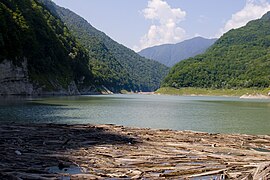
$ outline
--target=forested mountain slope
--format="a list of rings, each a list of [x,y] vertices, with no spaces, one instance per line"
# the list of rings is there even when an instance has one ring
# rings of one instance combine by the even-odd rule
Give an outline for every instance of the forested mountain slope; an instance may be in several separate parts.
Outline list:
[[[1,84],[0,89],[0,94],[38,94],[46,92],[53,92],[63,94],[78,94],[78,87],[82,88],[92,85],[93,76],[90,69],[89,60],[89,56],[85,49],[80,46],[61,20],[50,13],[48,9],[35,0],[1,0],[0,5],[0,80]]]
[[[210,46],[214,44],[214,42],[218,39],[207,39],[200,37],[196,37],[176,44],[166,44],[152,47],[144,49],[139,52],[140,55],[147,58],[155,60],[167,66],[171,67],[182,60],[196,56],[196,55],[204,53]]]
[[[247,25],[241,28],[232,30],[223,35],[206,53],[180,62],[171,69],[169,74],[163,82],[163,86],[170,86],[179,88],[184,87],[218,88],[249,88],[253,87],[260,88],[270,87],[270,11],[260,19],[249,22]]]
[[[158,88],[162,79],[165,77],[168,72],[168,67],[152,60],[145,59],[133,51],[118,43],[113,40],[104,33],[96,29],[84,19],[73,12],[67,9],[58,6],[49,0],[39,0],[42,2],[50,9],[52,13],[53,13],[61,18],[83,46],[88,50],[91,61],[90,62],[93,67],[93,72],[97,78],[99,83],[104,84],[108,87],[113,87],[112,90],[117,90],[121,89],[132,90],[152,91]]]

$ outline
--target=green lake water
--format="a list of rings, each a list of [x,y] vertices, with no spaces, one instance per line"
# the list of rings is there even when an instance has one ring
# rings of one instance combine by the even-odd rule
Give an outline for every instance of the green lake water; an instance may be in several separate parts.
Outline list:
[[[270,134],[270,100],[246,100],[230,97],[194,97],[172,96],[140,95],[101,95],[97,96],[58,97],[42,98],[28,98],[10,97],[8,98],[0,97],[0,122],[41,123],[68,123],[79,124],[83,123],[98,124],[114,124],[134,127],[157,128],[163,129],[186,130],[202,131],[216,133],[235,133],[258,134]]]

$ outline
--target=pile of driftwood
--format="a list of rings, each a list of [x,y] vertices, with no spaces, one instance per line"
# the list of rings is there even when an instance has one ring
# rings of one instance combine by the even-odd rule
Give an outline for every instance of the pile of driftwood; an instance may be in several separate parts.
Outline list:
[[[262,135],[214,134],[186,131],[159,130],[136,128],[130,128],[112,125],[71,125],[37,124],[26,125],[18,124],[1,124],[0,129],[0,179],[111,179],[149,179],[227,179],[270,179],[270,135]]]

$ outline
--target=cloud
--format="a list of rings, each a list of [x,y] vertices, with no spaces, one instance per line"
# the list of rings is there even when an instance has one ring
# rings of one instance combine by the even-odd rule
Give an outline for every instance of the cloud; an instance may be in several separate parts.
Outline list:
[[[219,37],[228,31],[234,28],[238,28],[246,25],[249,21],[261,18],[266,12],[270,11],[270,3],[265,0],[247,0],[244,8],[238,12],[232,15],[231,19],[228,21],[227,21],[225,25],[220,31],[217,35],[217,37]]]
[[[151,20],[152,24],[149,28],[148,32],[140,39],[140,45],[133,48],[136,50],[140,50],[151,46],[158,45],[166,43],[174,43],[183,40],[186,34],[185,30],[179,26],[179,22],[185,20],[186,14],[187,13],[179,8],[173,8],[166,2],[162,0],[149,0],[148,2],[148,6],[142,12],[142,13],[147,20]]]
[[[209,20],[207,16],[203,15],[200,15],[197,21],[199,22],[197,23],[203,24],[207,22]]]

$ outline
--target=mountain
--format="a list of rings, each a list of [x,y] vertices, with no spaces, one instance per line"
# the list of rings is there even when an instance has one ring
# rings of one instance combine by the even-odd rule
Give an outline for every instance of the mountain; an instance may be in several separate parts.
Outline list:
[[[49,12],[47,8],[35,0],[1,0],[0,5],[0,94],[77,94],[86,87],[91,89],[94,78],[89,62],[89,56],[85,49],[77,42],[68,29],[60,19]]]
[[[165,79],[162,86],[171,86],[179,88],[184,87],[218,88],[249,88],[253,87],[260,88],[265,88],[270,87],[270,30],[270,11],[260,19],[249,22],[247,25],[241,28],[231,30],[223,35],[220,39],[203,54],[180,62],[171,68],[169,75]]]
[[[144,49],[139,52],[138,53],[142,56],[151,59],[155,60],[167,66],[171,67],[182,60],[192,57],[196,56],[196,55],[204,53],[210,46],[214,44],[217,39],[207,39],[200,37],[196,37],[176,44],[166,44],[152,47]]]
[[[170,69],[164,65],[153,60],[150,60],[142,57],[133,51],[118,43],[113,40],[104,33],[96,29],[84,19],[73,12],[67,9],[58,6],[50,0],[39,0],[46,5],[51,12],[60,18],[71,31],[72,33],[84,47],[88,50],[90,58],[90,62],[93,67],[93,72],[97,79],[97,83],[103,84],[112,91],[118,91],[122,89],[142,91],[154,91],[159,87],[162,80],[167,74]]]

